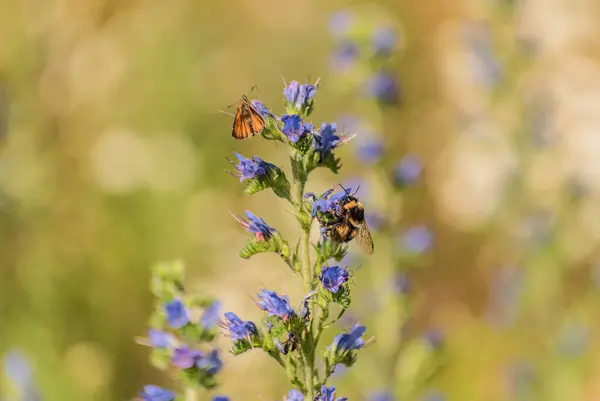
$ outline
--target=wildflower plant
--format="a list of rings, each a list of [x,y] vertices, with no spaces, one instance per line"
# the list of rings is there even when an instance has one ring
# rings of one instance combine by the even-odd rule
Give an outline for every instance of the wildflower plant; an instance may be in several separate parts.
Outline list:
[[[371,341],[366,338],[366,328],[358,324],[345,333],[338,334],[331,345],[321,347],[322,334],[337,322],[351,304],[350,271],[339,263],[347,253],[348,245],[333,242],[323,235],[317,243],[311,242],[311,230],[314,220],[339,210],[349,193],[342,189],[335,193],[332,188],[319,197],[304,191],[310,174],[316,169],[325,168],[337,174],[341,166],[335,150],[352,138],[339,133],[336,123],[322,123],[317,129],[309,119],[314,107],[314,100],[318,87],[318,82],[314,84],[293,81],[286,84],[284,90],[285,112],[279,117],[261,103],[257,109],[266,120],[265,128],[261,134],[264,139],[281,142],[286,146],[290,158],[291,182],[282,169],[255,156],[249,159],[235,153],[238,160],[234,173],[245,186],[245,193],[252,194],[269,187],[274,194],[288,202],[299,226],[300,240],[288,242],[274,226],[247,210],[244,217],[233,215],[242,227],[251,234],[239,256],[246,259],[263,252],[277,253],[292,272],[302,279],[305,295],[297,305],[285,295],[269,289],[257,291],[255,305],[265,313],[261,321],[250,321],[230,310],[219,320],[219,325],[232,343],[231,351],[235,356],[247,352],[264,351],[283,368],[293,388],[285,399],[290,400],[346,400],[335,396],[336,389],[327,384],[337,365],[350,366],[354,364],[361,349]]]
[[[212,298],[187,292],[183,284],[184,267],[182,262],[176,261],[171,263],[159,263],[153,268],[151,286],[155,299],[155,307],[149,322],[150,328],[145,338],[138,339],[139,343],[151,347],[151,362],[158,369],[169,372],[185,389],[182,395],[172,390],[153,385],[146,385],[139,394],[139,399],[145,401],[170,401],[181,400],[190,401],[199,399],[199,389],[211,390],[217,386],[217,376],[223,365],[219,350],[212,344],[217,335],[220,310],[220,302]]]

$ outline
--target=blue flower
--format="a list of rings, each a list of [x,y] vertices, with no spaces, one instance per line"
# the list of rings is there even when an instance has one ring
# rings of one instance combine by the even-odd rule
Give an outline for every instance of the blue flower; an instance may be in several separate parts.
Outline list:
[[[375,31],[372,38],[372,42],[374,50],[375,56],[385,57],[389,56],[393,51],[397,43],[397,32],[394,28],[390,27],[381,27]]]
[[[147,385],[144,387],[144,391],[139,394],[143,401],[173,401],[175,398],[175,394],[170,391],[154,385]]]
[[[159,348],[165,348],[173,346],[175,343],[175,338],[169,333],[160,330],[150,329],[148,332],[148,338],[152,347]]]
[[[174,329],[178,329],[188,324],[189,323],[189,319],[186,307],[180,300],[176,299],[166,304],[165,304],[164,308],[166,315],[167,324]]]
[[[289,105],[293,105],[296,109],[301,110],[306,108],[310,106],[310,99],[316,94],[317,86],[310,84],[300,84],[296,81],[292,81],[284,88],[283,93]]]
[[[385,216],[381,213],[377,211],[370,211],[365,214],[365,219],[369,228],[373,231],[379,230],[385,226],[386,224],[386,220]]]
[[[424,335],[424,339],[429,346],[433,349],[439,349],[442,345],[444,340],[444,336],[443,332],[437,329],[428,329]]]
[[[200,320],[200,324],[205,328],[209,329],[214,327],[218,321],[219,313],[221,305],[221,302],[215,301],[205,308],[204,312]]]
[[[411,228],[404,233],[402,237],[402,243],[401,245],[404,249],[406,251],[413,254],[421,254],[429,250],[433,244],[433,234],[427,227],[423,225],[419,225]]]
[[[360,161],[365,164],[370,164],[370,165],[378,163],[381,159],[384,151],[384,147],[382,141],[378,139],[374,138],[367,138],[369,139],[364,139],[358,143],[357,148],[357,155]]]
[[[284,397],[284,401],[304,401],[304,397],[302,393],[299,391],[295,389],[291,389],[293,390],[290,390],[287,396],[288,397]]]
[[[366,327],[356,323],[348,333],[340,334],[334,337],[333,348],[339,351],[344,352],[356,350],[362,348],[366,343],[362,337],[366,331]]]
[[[212,401],[230,401],[230,398],[226,396],[222,395],[217,395],[212,398]]]
[[[353,22],[353,16],[351,12],[345,10],[333,13],[330,19],[329,24],[329,29],[332,34],[339,37],[347,34],[350,29]]]
[[[394,395],[388,390],[384,390],[373,393],[369,398],[369,401],[394,401]]]
[[[410,291],[411,287],[411,283],[408,277],[405,273],[400,273],[396,275],[394,282],[394,288],[395,292],[402,295],[406,294]]]
[[[406,186],[411,184],[415,182],[419,177],[421,173],[423,168],[419,158],[413,155],[408,155],[401,159],[398,163],[394,169],[394,180],[397,185],[402,186]]]
[[[354,41],[348,40],[342,40],[336,47],[333,53],[331,60],[331,65],[332,69],[336,70],[346,70],[350,68],[355,60],[357,60],[359,54],[359,50],[357,45]]]
[[[333,387],[326,387],[324,384],[321,388],[320,392],[316,399],[316,401],[346,401],[347,399],[346,397],[338,398],[336,400],[336,388],[332,386]]]
[[[220,326],[227,330],[228,332],[227,336],[231,338],[234,341],[244,339],[249,339],[251,335],[257,334],[258,331],[254,323],[250,321],[244,321],[232,312],[228,312],[224,315],[226,320],[224,322],[220,322]]]
[[[289,115],[285,114],[281,116],[281,121],[285,124],[281,130],[288,139],[293,143],[297,143],[301,138],[307,134],[312,132],[313,128],[312,124],[303,124],[301,117],[297,114]]]
[[[207,372],[209,374],[213,375],[220,371],[223,365],[223,363],[219,356],[218,350],[214,349],[208,355],[202,354],[200,356],[196,361],[196,367]]]
[[[249,211],[245,211],[248,220],[242,218],[238,216],[234,215],[233,216],[242,226],[245,229],[249,232],[255,234],[257,240],[259,241],[268,240],[275,233],[275,229],[267,224],[262,218],[259,218]]]
[[[345,269],[338,266],[323,266],[319,279],[325,289],[333,293],[337,293],[342,285],[349,280],[349,272]]]
[[[334,204],[328,199],[330,194],[333,192],[333,188],[326,191],[319,197],[316,196],[316,194],[311,192],[306,194],[305,197],[306,199],[310,198],[311,200],[312,214],[312,218],[316,216],[317,212],[324,213],[328,212],[333,208]]]
[[[368,86],[369,94],[381,103],[390,104],[395,104],[399,102],[400,98],[400,91],[398,83],[394,75],[385,71],[381,71],[370,79]]]
[[[314,135],[313,142],[313,146],[322,156],[336,148],[341,141],[339,136],[336,135],[337,127],[335,123],[329,124],[323,122],[319,133]]]
[[[195,366],[196,362],[203,354],[198,350],[193,350],[186,346],[182,347],[176,348],[173,353],[172,358],[172,362],[175,367],[182,369],[187,369],[191,368]]]
[[[260,300],[257,304],[261,309],[268,312],[270,316],[275,315],[285,319],[295,315],[294,311],[290,305],[289,300],[287,296],[279,296],[276,292],[267,290],[263,290],[257,295]]]
[[[270,109],[266,107],[263,103],[258,100],[253,100],[252,99],[251,104],[259,113],[263,118],[269,117],[273,118],[277,118],[270,110]]]
[[[235,166],[236,173],[231,175],[238,176],[240,179],[240,183],[247,179],[261,178],[267,175],[270,169],[276,167],[272,164],[264,161],[257,156],[253,156],[252,159],[248,159],[236,152],[234,152],[239,162],[236,166],[232,161],[231,164]]]

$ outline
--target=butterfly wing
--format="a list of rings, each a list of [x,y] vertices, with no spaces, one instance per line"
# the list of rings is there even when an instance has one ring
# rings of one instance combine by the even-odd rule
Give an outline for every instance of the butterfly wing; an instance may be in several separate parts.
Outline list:
[[[250,122],[252,133],[255,135],[259,135],[264,130],[265,126],[265,122],[263,118],[260,114],[253,106],[249,105],[248,104],[249,110]]]
[[[232,130],[232,135],[235,139],[239,140],[248,138],[252,136],[252,130],[249,124],[247,119],[244,117],[248,115],[247,105],[243,103],[237,108],[235,115]]]

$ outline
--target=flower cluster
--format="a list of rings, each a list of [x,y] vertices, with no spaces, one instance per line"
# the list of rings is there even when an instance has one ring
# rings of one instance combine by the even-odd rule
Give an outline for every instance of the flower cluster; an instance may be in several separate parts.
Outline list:
[[[256,193],[255,189],[272,188],[275,193],[288,200],[299,223],[302,234],[297,247],[293,250],[280,233],[264,220],[247,211],[245,217],[234,216],[241,226],[252,235],[240,254],[244,259],[263,252],[275,252],[303,279],[305,295],[296,307],[287,295],[267,289],[260,290],[256,295],[255,304],[265,315],[259,320],[249,321],[228,310],[218,323],[232,343],[231,352],[235,355],[251,351],[263,350],[284,369],[294,389],[287,394],[286,400],[306,400],[340,401],[346,398],[335,398],[335,387],[327,387],[327,381],[338,365],[351,366],[356,360],[358,351],[371,341],[362,339],[367,329],[359,324],[346,333],[339,334],[322,355],[323,369],[317,369],[317,347],[322,333],[338,321],[350,304],[350,273],[347,268],[327,263],[332,259],[341,261],[349,247],[324,238],[311,246],[310,233],[313,220],[340,219],[343,205],[352,189],[334,193],[332,189],[319,196],[312,193],[305,194],[304,189],[309,175],[316,167],[326,167],[335,173],[339,168],[339,160],[334,154],[336,149],[351,138],[339,134],[336,123],[322,123],[319,129],[307,120],[313,110],[318,84],[302,84],[292,80],[283,90],[286,112],[278,117],[261,103],[252,103],[264,118],[270,120],[262,134],[265,139],[280,141],[286,145],[290,156],[295,191],[290,191],[292,184],[288,182],[282,169],[255,156],[249,159],[236,153],[235,173],[245,185],[247,194]],[[206,358],[208,355],[185,352],[181,358],[186,367],[198,363],[196,358]],[[335,303],[340,311],[336,317],[330,317],[330,309]],[[316,249],[317,257],[311,262],[310,248]],[[202,367],[212,366],[207,359],[203,359]],[[178,325],[181,313],[174,317]]]
[[[330,29],[336,41],[335,49],[332,58],[332,67],[338,74],[341,72],[351,76],[352,81],[364,82],[364,93],[376,100],[381,104],[392,105],[398,104],[400,100],[400,87],[390,65],[392,56],[397,52],[399,45],[399,39],[398,30],[392,22],[385,22],[381,25],[367,26],[355,14],[348,11],[342,11],[334,14],[331,20]],[[370,75],[366,76],[364,71],[368,71]],[[359,67],[361,66],[369,66],[365,69]]]
[[[220,302],[209,298],[193,296],[185,292],[183,284],[184,265],[178,261],[171,263],[159,263],[153,268],[152,283],[152,290],[156,298],[156,307],[150,319],[150,327],[146,338],[139,339],[140,343],[151,347],[151,361],[155,367],[175,373],[182,383],[187,387],[201,387],[210,389],[216,386],[216,375],[221,369],[223,364],[218,350],[211,345],[217,333],[217,325],[220,313]],[[147,401],[170,401],[176,399],[176,393],[153,385],[147,385],[140,394],[141,399]],[[200,316],[195,319],[191,316]]]

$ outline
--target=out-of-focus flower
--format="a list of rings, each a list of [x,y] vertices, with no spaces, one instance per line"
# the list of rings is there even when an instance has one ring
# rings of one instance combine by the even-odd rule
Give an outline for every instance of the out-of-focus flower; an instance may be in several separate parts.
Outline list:
[[[400,88],[396,78],[393,74],[385,71],[380,71],[368,81],[368,93],[378,101],[382,103],[392,105],[397,104],[400,100]]]
[[[273,164],[264,161],[257,156],[253,156],[252,159],[249,159],[236,152],[234,152],[239,162],[237,165],[233,164],[236,171],[232,175],[239,177],[241,182],[247,179],[253,179],[263,177],[267,175],[270,169],[276,168]]]
[[[213,350],[208,355],[198,350],[191,349],[188,347],[175,348],[172,358],[173,365],[181,369],[188,369],[196,367],[205,371],[210,374],[216,374],[222,367],[222,362],[219,357],[217,350]]]
[[[357,144],[357,157],[362,163],[371,165],[378,163],[381,159],[383,155],[384,150],[384,146],[381,140],[377,138],[373,137],[363,139],[359,140]]]
[[[212,401],[230,401],[230,398],[226,396],[222,395],[217,395],[212,398]]]
[[[391,391],[387,390],[382,390],[374,393],[367,399],[370,401],[393,401],[395,400],[394,396]]]
[[[411,287],[411,285],[410,281],[408,277],[405,273],[399,273],[395,275],[394,284],[394,289],[397,294],[401,294],[402,295],[406,294],[410,291]]]
[[[381,57],[386,57],[392,54],[395,47],[397,43],[398,37],[397,31],[392,27],[381,27],[376,29],[373,35],[372,39],[372,43],[374,50],[374,55]]]
[[[300,391],[293,389],[291,390],[290,390],[287,396],[288,397],[284,397],[284,401],[304,401],[304,397],[302,393]]]
[[[277,118],[271,111],[271,110],[258,100],[257,101],[256,99],[251,101],[251,105],[256,109],[263,118],[269,117],[273,118]]]
[[[336,46],[333,52],[331,60],[331,68],[336,71],[345,70],[349,69],[352,65],[358,58],[359,54],[359,50],[358,46],[354,41],[348,40],[341,40]]]
[[[298,110],[302,110],[310,107],[310,101],[314,96],[316,94],[317,86],[312,84],[300,84],[296,81],[291,81],[283,90],[284,97],[286,98],[288,105],[292,105]]]
[[[276,292],[267,290],[263,290],[257,295],[260,300],[257,304],[259,308],[267,312],[270,316],[275,315],[285,319],[295,315],[295,313],[289,302],[288,296],[279,296]]]
[[[175,337],[169,333],[160,330],[150,329],[148,332],[148,337],[151,347],[162,348],[172,347],[176,342]]]
[[[188,324],[189,320],[187,309],[181,300],[176,299],[166,304],[165,304],[164,308],[166,315],[167,324],[174,329],[178,329]]]
[[[385,216],[381,213],[377,211],[368,211],[365,215],[365,219],[370,230],[375,231],[379,230],[385,226],[386,224],[386,220]]]
[[[245,213],[248,219],[244,219],[239,216],[233,215],[233,216],[242,226],[245,229],[249,232],[255,234],[257,240],[260,241],[267,240],[272,236],[275,231],[275,229],[267,224],[262,218],[259,218],[249,211],[246,211]]]
[[[143,391],[139,395],[143,401],[171,401],[175,400],[175,393],[157,386],[153,385],[146,385]]]
[[[303,124],[301,117],[297,114],[289,115],[285,114],[281,116],[281,121],[285,124],[281,130],[288,139],[293,143],[297,143],[301,138],[310,133],[311,133],[314,128],[311,124]]]
[[[196,363],[196,367],[207,372],[209,374],[213,375],[217,373],[222,369],[223,363],[219,356],[219,352],[215,349],[208,354],[203,354],[197,359]]]
[[[422,171],[423,167],[419,158],[413,155],[408,155],[401,159],[398,163],[394,169],[394,180],[396,184],[402,187],[409,185],[415,182],[419,177]]]
[[[336,388],[332,386],[333,387],[328,387],[324,385],[321,388],[319,395],[317,396],[315,400],[318,401],[347,401],[347,397],[336,398]]]
[[[200,324],[206,328],[213,328],[217,324],[221,305],[221,301],[215,301],[205,308],[204,312],[200,320]]]
[[[443,332],[437,329],[430,329],[425,332],[425,333],[423,337],[427,344],[433,349],[437,349],[441,347],[444,341],[444,336]]]
[[[319,279],[325,289],[333,293],[337,293],[342,285],[349,280],[349,272],[345,269],[338,266],[323,266]]]
[[[332,14],[329,23],[329,29],[332,34],[337,37],[341,37],[347,34],[351,27],[353,22],[353,17],[352,13],[346,10],[338,11]]]
[[[404,250],[409,253],[416,254],[421,254],[429,250],[433,244],[433,235],[429,228],[423,225],[418,225],[409,229],[402,235],[401,240],[401,245]]]
[[[253,335],[258,333],[257,327],[253,322],[249,321],[244,321],[232,312],[228,312],[224,315],[226,321],[220,322],[220,326],[227,330],[229,332],[225,335],[230,338],[234,341],[244,339],[249,339]]]

